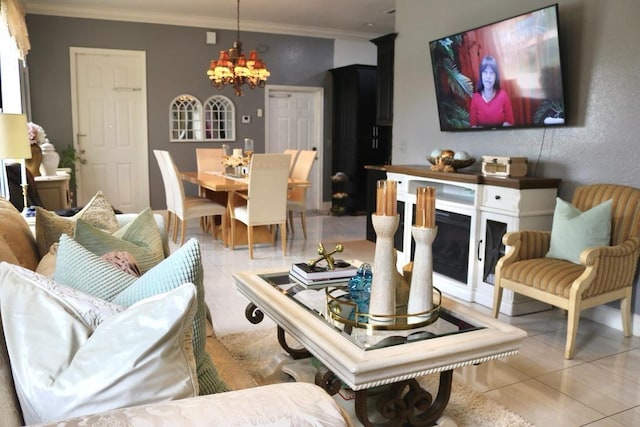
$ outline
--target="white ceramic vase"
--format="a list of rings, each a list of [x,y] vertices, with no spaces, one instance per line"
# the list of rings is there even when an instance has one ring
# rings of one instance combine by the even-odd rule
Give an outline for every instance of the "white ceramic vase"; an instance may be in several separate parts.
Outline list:
[[[394,319],[390,317],[375,316],[375,315],[390,316],[396,314],[396,279],[397,275],[395,249],[394,246],[394,236],[399,224],[399,215],[380,215],[372,214],[372,224],[376,233],[376,243],[374,257],[373,276],[372,280],[369,310],[370,315],[369,319],[370,323],[385,324],[393,323]]]
[[[40,145],[42,152],[42,161],[40,169],[41,174],[47,176],[55,176],[59,164],[60,158],[59,154],[56,151],[54,145],[47,141]]]
[[[408,314],[419,313],[423,313],[433,308],[433,257],[432,244],[437,234],[437,227],[430,228],[412,226],[412,235],[416,243],[412,272],[411,273],[411,280],[407,310]],[[408,319],[409,323],[418,323],[429,319],[431,313],[417,316],[410,316]]]

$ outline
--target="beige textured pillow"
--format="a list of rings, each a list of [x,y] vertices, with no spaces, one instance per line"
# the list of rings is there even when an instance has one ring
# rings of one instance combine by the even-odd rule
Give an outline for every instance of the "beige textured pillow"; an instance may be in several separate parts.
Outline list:
[[[58,242],[60,235],[65,234],[73,236],[77,219],[81,218],[88,223],[99,229],[107,231],[111,233],[119,229],[119,225],[114,210],[103,193],[99,191],[87,204],[82,210],[72,217],[62,217],[51,211],[38,207],[36,209],[36,240],[40,257],[42,257],[48,252],[51,245]]]
[[[20,267],[2,263],[0,267],[0,310],[3,317],[21,320],[3,324],[7,350],[12,362],[12,371],[16,390],[26,424],[42,423],[119,408],[197,396],[198,387],[192,348],[191,327],[197,306],[195,285],[188,283],[167,292],[142,300],[126,309],[61,285]]]

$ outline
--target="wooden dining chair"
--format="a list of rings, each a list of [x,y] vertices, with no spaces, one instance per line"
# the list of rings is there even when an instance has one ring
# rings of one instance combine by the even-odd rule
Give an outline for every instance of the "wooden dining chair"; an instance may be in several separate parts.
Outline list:
[[[294,149],[285,149],[283,153],[291,156],[290,161],[289,175],[291,176],[291,174],[293,171],[296,160],[300,150]]]
[[[308,187],[297,187],[289,190],[287,197],[287,205],[289,228],[294,234],[293,213],[300,212],[301,226],[305,240],[307,237],[305,216],[306,206],[306,197]],[[290,177],[297,180],[307,181],[309,177],[317,152],[312,150],[301,150],[298,154],[293,170]]]
[[[280,226],[283,256],[286,254],[287,193],[290,163],[290,154],[253,154],[250,167],[247,192],[230,192],[228,200],[231,219],[230,233],[231,237],[231,248],[234,249],[236,221],[244,223],[247,227],[248,246],[250,259],[253,259],[253,228],[257,226],[271,226],[271,235],[272,245],[275,245],[276,226]]]
[[[207,198],[196,196],[185,196],[184,187],[180,177],[180,173],[169,152],[162,150],[154,150],[162,175],[164,181],[166,177],[166,181],[165,188],[168,210],[171,205],[172,216],[176,218],[173,225],[172,240],[177,243],[178,223],[180,223],[180,246],[184,243],[186,232],[186,221],[189,219],[213,216],[222,216],[226,215],[226,206],[213,201]],[[211,231],[214,238],[217,238],[216,230],[213,226]],[[226,222],[223,217],[221,222],[224,226]],[[223,234],[227,231],[223,229]]]

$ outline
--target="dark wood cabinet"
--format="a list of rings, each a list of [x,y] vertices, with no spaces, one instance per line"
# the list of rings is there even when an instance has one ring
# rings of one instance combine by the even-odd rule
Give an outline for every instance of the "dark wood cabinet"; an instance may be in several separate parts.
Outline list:
[[[376,125],[377,67],[364,65],[351,65],[330,70],[333,82],[333,128],[332,173],[343,172],[349,177],[344,187],[349,196],[346,205],[346,214],[364,214],[367,210],[367,175],[364,165],[381,165],[390,163],[390,129]]]
[[[397,33],[392,33],[372,40],[370,41],[377,46],[377,67],[378,71],[377,82],[377,110],[376,123],[380,126],[392,126],[393,122],[393,95],[394,73],[394,50]]]

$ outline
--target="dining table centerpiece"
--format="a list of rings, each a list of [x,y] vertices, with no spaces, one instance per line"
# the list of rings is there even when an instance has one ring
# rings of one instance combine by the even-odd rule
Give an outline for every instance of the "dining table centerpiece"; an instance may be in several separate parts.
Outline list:
[[[251,155],[244,155],[243,149],[239,149],[233,149],[232,155],[227,155],[223,156],[222,164],[225,168],[225,174],[236,177],[246,177],[248,173],[249,163],[250,165]]]

